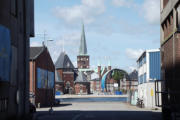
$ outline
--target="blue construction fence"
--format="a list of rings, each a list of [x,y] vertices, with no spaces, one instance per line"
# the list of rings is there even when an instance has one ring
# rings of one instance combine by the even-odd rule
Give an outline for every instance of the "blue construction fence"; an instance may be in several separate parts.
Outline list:
[[[61,95],[61,92],[60,91],[56,91],[56,95]]]
[[[115,95],[122,95],[124,93],[121,91],[115,91]]]

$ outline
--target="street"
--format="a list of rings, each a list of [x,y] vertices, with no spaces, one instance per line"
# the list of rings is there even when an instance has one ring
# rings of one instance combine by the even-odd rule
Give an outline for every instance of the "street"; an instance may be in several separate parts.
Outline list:
[[[62,104],[56,107],[53,107],[53,111],[51,114],[49,111],[50,108],[43,108],[37,109],[37,112],[35,116],[34,115],[34,120],[160,120],[161,118],[161,114],[160,110],[155,110],[138,108],[136,106],[132,106],[124,102],[71,102],[73,103],[67,102],[63,102]]]

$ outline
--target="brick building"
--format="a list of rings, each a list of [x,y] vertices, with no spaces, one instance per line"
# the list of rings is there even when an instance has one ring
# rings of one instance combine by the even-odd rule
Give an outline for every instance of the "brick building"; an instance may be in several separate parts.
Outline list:
[[[30,101],[37,106],[38,106],[38,103],[41,106],[45,106],[50,105],[54,102],[55,96],[54,90],[55,76],[55,68],[53,62],[49,53],[47,47],[43,46],[41,47],[30,47],[30,85],[30,95],[33,97],[30,97]]]
[[[179,0],[161,0],[161,21],[160,19],[161,25],[161,38],[160,42],[161,44],[161,60],[162,82],[162,93],[163,91],[162,98],[162,111],[164,119],[171,119],[172,116],[177,117],[173,115],[177,113],[176,112],[180,111],[180,89],[179,84],[180,74],[180,4]]]
[[[77,71],[74,67],[74,66],[68,56],[65,52],[62,52],[58,58],[55,64],[56,69],[58,74],[59,74],[59,76],[62,80],[64,84],[63,89],[64,87],[63,93],[66,94],[73,94],[75,93],[75,89],[74,82],[77,75]],[[58,84],[55,85],[58,86]],[[56,89],[58,89],[57,87]]]
[[[90,83],[87,79],[83,72],[79,72],[78,75],[78,76],[75,81],[75,93],[78,94],[90,94]]]
[[[91,74],[90,87],[90,89],[91,93],[98,93],[100,90],[100,81],[99,74],[95,72]]]
[[[56,94],[58,95],[59,94],[63,94],[64,92],[64,83],[61,77],[60,78],[60,74],[56,71],[58,70],[55,70],[55,84]]]
[[[77,63],[78,71],[82,71],[86,76],[88,81],[91,80],[91,75],[93,72],[92,68],[91,70],[90,67],[90,57],[87,53],[87,47],[85,34],[84,25],[82,27],[81,41],[80,39],[79,55],[77,57]]]
[[[28,114],[29,114],[29,100],[28,102],[29,96],[29,60],[29,38],[34,36],[34,0],[0,0],[0,43],[1,41],[0,48],[0,107],[0,118],[1,120],[10,119],[20,119],[24,116]]]

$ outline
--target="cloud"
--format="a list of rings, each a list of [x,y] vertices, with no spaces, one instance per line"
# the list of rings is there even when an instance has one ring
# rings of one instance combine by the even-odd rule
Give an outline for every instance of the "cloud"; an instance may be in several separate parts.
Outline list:
[[[78,33],[74,33],[66,34],[58,38],[58,40],[56,40],[56,45],[64,46],[62,45],[67,46],[78,46],[80,41],[80,33],[76,32]]]
[[[105,9],[104,0],[81,0],[81,4],[79,5],[75,5],[71,7],[56,7],[54,11],[56,17],[60,18],[60,19],[65,21],[66,23],[71,24],[83,21],[85,24],[89,24],[95,21],[96,17],[97,17],[103,13],[104,13]]]
[[[31,47],[42,46],[42,43],[36,41],[32,41],[31,43],[30,41],[30,45]]]
[[[55,40],[52,42],[48,44],[48,47],[51,54],[51,56],[54,62],[56,62],[57,59],[62,51],[64,50],[68,55],[70,58],[72,55],[73,59],[70,60],[74,60],[77,54],[78,54],[78,50],[80,41],[80,32],[73,32],[71,33],[67,33],[62,36],[57,38],[57,40]]]
[[[135,4],[133,0],[112,0],[112,4],[117,7],[128,7],[128,8],[136,6],[135,5]]]
[[[117,7],[124,7],[131,8],[129,9],[135,8],[135,9],[137,12],[142,14],[142,15],[148,23],[152,25],[156,25],[159,24],[160,20],[160,0],[144,0],[144,2],[142,3],[137,3],[133,0],[112,0],[112,4]]]
[[[136,49],[127,48],[126,51],[126,55],[129,59],[136,60],[137,60],[139,56],[143,53],[143,50],[141,49],[136,50]]]
[[[145,0],[145,2],[143,4],[143,10],[144,12],[143,13],[144,17],[147,21],[148,22],[151,24],[156,24],[154,25],[159,24],[160,20],[160,0]]]

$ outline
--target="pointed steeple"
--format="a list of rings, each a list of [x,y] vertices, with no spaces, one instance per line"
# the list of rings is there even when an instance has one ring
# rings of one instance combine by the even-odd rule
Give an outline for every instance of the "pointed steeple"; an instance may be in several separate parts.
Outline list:
[[[82,31],[81,38],[79,51],[79,55],[87,55],[87,50],[86,39],[85,35],[84,24],[82,26]]]

